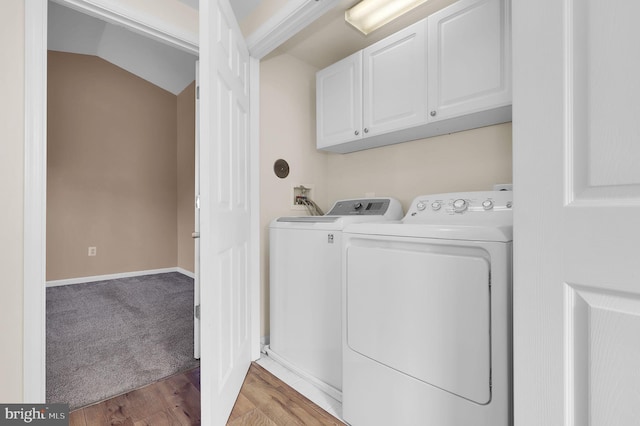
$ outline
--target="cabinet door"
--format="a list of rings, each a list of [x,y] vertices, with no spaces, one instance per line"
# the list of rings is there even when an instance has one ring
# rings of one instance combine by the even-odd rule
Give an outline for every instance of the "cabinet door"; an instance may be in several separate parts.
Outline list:
[[[360,51],[318,72],[316,76],[317,118],[317,148],[322,148],[360,138],[362,137],[362,52]]]
[[[423,20],[363,50],[363,71],[364,95],[363,106],[364,110],[363,121],[365,137],[395,130],[399,130],[426,122],[427,84],[426,20]]]
[[[462,0],[428,17],[429,71],[429,119],[435,121],[511,104],[510,15],[509,0]]]

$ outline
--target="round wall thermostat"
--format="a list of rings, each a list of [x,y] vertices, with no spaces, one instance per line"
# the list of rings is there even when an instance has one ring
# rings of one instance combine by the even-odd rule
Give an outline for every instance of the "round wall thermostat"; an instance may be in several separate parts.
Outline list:
[[[286,160],[282,159],[279,159],[275,161],[274,166],[274,171],[276,175],[280,178],[285,178],[288,176],[290,169],[288,164]]]

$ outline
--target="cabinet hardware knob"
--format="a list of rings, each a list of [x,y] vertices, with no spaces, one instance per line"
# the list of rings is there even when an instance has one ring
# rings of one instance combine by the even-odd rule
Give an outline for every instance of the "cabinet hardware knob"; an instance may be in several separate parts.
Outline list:
[[[367,133],[369,132],[368,128],[364,128],[364,132]]]
[[[356,136],[359,135],[359,131],[357,129],[354,133]]]
[[[435,114],[437,114],[435,110],[434,110],[430,112],[430,115],[433,117],[437,115]]]

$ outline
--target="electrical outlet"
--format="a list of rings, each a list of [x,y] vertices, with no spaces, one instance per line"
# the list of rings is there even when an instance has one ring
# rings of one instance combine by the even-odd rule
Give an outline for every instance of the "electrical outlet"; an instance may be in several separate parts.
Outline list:
[[[88,247],[88,256],[96,256],[97,254],[97,248],[95,247]]]

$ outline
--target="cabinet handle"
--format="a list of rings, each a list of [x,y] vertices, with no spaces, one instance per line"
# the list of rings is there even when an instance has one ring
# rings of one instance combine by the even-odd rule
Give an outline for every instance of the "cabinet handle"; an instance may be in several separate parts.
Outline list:
[[[364,128],[364,132],[367,133],[369,132],[368,128]]]
[[[356,136],[359,135],[359,131],[357,130],[356,129],[354,133]]]
[[[430,112],[430,115],[433,117],[437,115],[435,114],[437,114],[435,110],[434,110]]]

